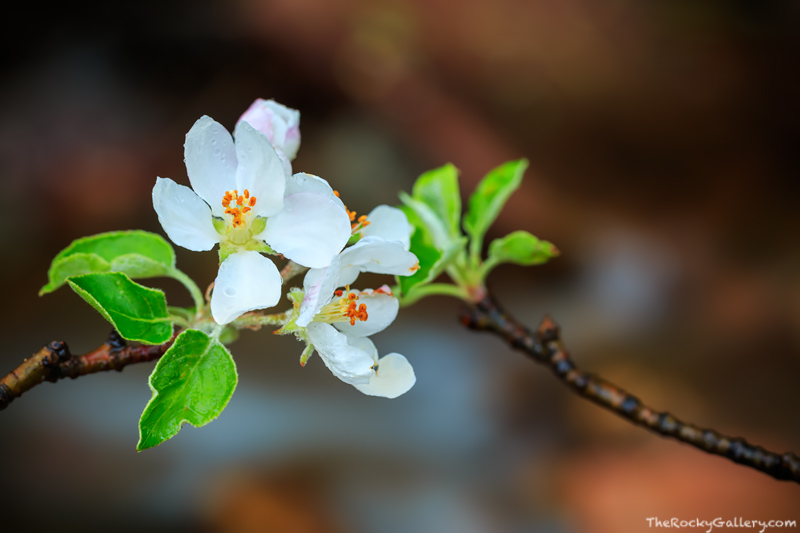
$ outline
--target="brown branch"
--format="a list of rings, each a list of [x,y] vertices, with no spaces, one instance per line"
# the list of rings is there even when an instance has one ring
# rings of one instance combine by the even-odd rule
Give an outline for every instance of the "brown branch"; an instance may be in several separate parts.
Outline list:
[[[62,341],[54,341],[44,347],[0,380],[0,410],[5,409],[14,399],[19,397],[25,392],[45,381],[55,382],[66,377],[74,379],[81,376],[98,372],[114,370],[120,371],[127,365],[156,360],[162,356],[173,343],[175,336],[166,343],[159,345],[151,345],[129,346],[116,331],[112,331],[108,339],[96,349],[83,355],[72,355],[66,343]]]
[[[298,264],[293,261],[289,260],[280,272],[284,284],[294,277],[303,273],[307,271],[309,268]]]
[[[558,327],[550,317],[544,318],[535,334],[528,329],[499,307],[488,294],[471,309],[462,315],[462,323],[470,329],[491,332],[503,338],[513,347],[524,352],[538,362],[546,365],[566,384],[581,396],[594,402],[631,422],[664,436],[671,437],[709,453],[722,456],[740,464],[753,468],[781,480],[790,480],[800,483],[800,457],[790,452],[781,455],[749,443],[745,439],[725,436],[712,429],[705,429],[679,420],[667,412],[659,412],[644,405],[637,397],[599,377],[579,370],[564,348]]]

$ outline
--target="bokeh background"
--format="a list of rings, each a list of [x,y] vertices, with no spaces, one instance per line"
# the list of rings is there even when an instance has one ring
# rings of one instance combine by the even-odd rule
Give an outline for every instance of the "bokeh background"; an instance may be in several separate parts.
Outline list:
[[[302,111],[302,146],[294,168],[326,177],[359,214],[396,198],[423,171],[450,161],[460,168],[465,196],[488,170],[512,157],[532,160],[524,182],[492,229],[494,237],[522,228],[558,244],[563,256],[540,268],[500,267],[489,281],[499,300],[533,327],[545,312],[554,315],[578,364],[623,386],[656,408],[779,451],[800,450],[800,230],[798,140],[800,136],[800,4],[792,1],[476,0],[203,0],[107,2],[20,3],[0,20],[0,237],[3,247],[0,371],[7,372],[50,340],[66,340],[76,354],[95,348],[109,332],[101,318],[68,289],[38,299],[50,259],[74,238],[109,230],[139,228],[161,232],[149,196],[157,175],[187,183],[183,161],[183,135],[205,113],[229,127],[256,97],[272,98]],[[440,532],[619,532],[648,530],[646,518],[800,519],[800,488],[637,429],[568,392],[554,377],[493,337],[462,330],[457,301],[433,297],[403,311],[395,326],[375,338],[381,352],[401,351],[415,366],[419,382],[407,395],[392,401],[363,396],[331,375],[316,357],[301,369],[298,342],[264,333],[245,333],[232,348],[240,371],[239,389],[220,418],[202,429],[187,427],[165,445],[137,455],[137,418],[151,395],[146,381],[153,364],[36,387],[0,414],[0,506],[3,531]],[[178,251],[178,265],[205,285],[215,277],[215,255]],[[155,281],[175,303],[190,303],[178,283]]]

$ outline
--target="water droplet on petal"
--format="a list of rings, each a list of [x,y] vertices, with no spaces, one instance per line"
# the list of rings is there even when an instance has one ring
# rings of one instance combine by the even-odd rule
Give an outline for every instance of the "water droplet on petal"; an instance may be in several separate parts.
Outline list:
[[[228,287],[224,289],[224,292],[225,296],[230,297],[235,297],[237,293],[236,289],[232,287]]]

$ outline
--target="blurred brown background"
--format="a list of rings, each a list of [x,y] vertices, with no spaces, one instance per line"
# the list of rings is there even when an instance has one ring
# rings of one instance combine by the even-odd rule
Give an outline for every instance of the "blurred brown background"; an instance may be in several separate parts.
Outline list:
[[[496,0],[492,2],[325,0],[156,1],[35,3],[2,16],[0,86],[0,238],[5,246],[1,370],[5,373],[50,340],[66,340],[77,354],[99,345],[109,327],[68,289],[37,299],[50,259],[74,238],[115,229],[141,228],[161,232],[149,199],[156,175],[186,183],[182,139],[195,120],[206,113],[229,127],[256,97],[272,98],[301,111],[303,143],[294,169],[322,175],[359,214],[395,199],[421,172],[449,161],[460,168],[467,193],[487,170],[511,158],[528,157],[532,163],[522,187],[491,231],[495,236],[523,228],[557,244],[564,255],[543,268],[500,267],[489,281],[504,304],[534,327],[543,313],[553,313],[578,364],[626,387],[654,407],[780,451],[800,451],[800,390],[800,187],[798,183],[800,3],[785,1]],[[646,519],[800,519],[800,488],[646,433],[572,395],[550,375],[493,338],[461,330],[457,302],[437,297],[403,311],[394,327],[375,338],[381,352],[401,351],[417,369],[418,385],[397,401],[369,398],[335,379],[316,357],[300,369],[298,342],[266,334],[246,334],[232,347],[240,372],[240,386],[221,418],[199,431],[187,426],[174,440],[136,455],[137,418],[150,396],[146,381],[152,365],[39,386],[0,414],[0,506],[3,531],[135,531],[440,532],[618,532],[648,530]],[[215,255],[179,251],[179,265],[205,285],[215,276]],[[189,303],[180,285],[164,281],[171,302]]]

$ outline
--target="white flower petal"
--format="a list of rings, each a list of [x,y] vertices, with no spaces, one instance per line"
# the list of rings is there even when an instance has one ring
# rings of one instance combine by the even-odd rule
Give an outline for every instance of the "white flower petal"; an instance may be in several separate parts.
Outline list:
[[[296,193],[284,197],[284,209],[267,219],[266,228],[258,237],[266,242],[277,252],[301,265],[313,268],[320,268],[328,266],[335,255],[339,253],[346,244],[351,232],[349,219],[344,209],[334,202],[321,195],[310,193]]]
[[[368,289],[360,292],[356,290],[350,291],[358,295],[357,305],[365,304],[368,317],[366,321],[356,320],[353,326],[348,322],[338,322],[333,325],[348,336],[363,337],[372,335],[383,330],[393,322],[398,314],[399,306],[399,300],[382,288],[376,291]]]
[[[345,205],[335,193],[327,181],[317,176],[306,173],[296,173],[287,181],[286,196],[301,193],[311,193],[320,195],[330,200],[345,209]]]
[[[216,279],[210,307],[215,321],[220,324],[227,324],[247,312],[252,310],[272,307],[278,303],[281,293],[282,278],[277,268],[271,260],[254,251],[246,251],[232,254],[222,262]]]
[[[382,238],[386,240],[402,241],[405,250],[410,249],[410,237],[412,228],[404,212],[397,208],[386,205],[380,205],[375,208],[368,214],[367,219],[370,223],[361,230],[362,237],[373,236]]]
[[[336,289],[336,283],[338,279],[338,256],[334,256],[330,266],[317,269],[310,269],[305,276],[303,285],[304,293],[304,298],[302,302],[296,324],[301,327],[306,327],[321,308],[332,300],[334,290]]]
[[[311,322],[306,329],[309,339],[325,364],[336,377],[349,384],[368,384],[374,373],[372,369],[374,361],[370,354],[347,343],[347,337],[328,324]]]
[[[404,249],[403,244],[398,241],[388,241],[381,238],[372,236],[363,238],[353,246],[343,251],[340,255],[340,277],[338,286],[345,286],[353,283],[360,272],[369,272],[381,274],[402,275],[411,275],[419,269],[419,263],[417,257],[412,253]]]
[[[215,216],[222,216],[224,210],[221,203],[225,192],[235,188],[235,180],[237,165],[237,159],[233,141],[229,133],[224,127],[207,116],[203,116],[195,123],[187,134],[184,146],[184,155],[188,176],[193,189],[211,208]]]
[[[361,392],[368,395],[390,398],[395,398],[407,392],[417,381],[412,366],[402,354],[391,353],[383,357],[378,362],[376,372],[368,384],[354,384],[353,386]]]
[[[235,129],[236,153],[238,164],[236,171],[236,188],[242,195],[244,190],[248,189],[251,196],[255,196],[257,201],[253,208],[253,215],[270,217],[282,209],[286,178],[283,164],[265,136],[246,122],[239,122]]]
[[[348,336],[346,340],[347,340],[348,345],[359,349],[369,355],[376,364],[379,360],[379,353],[374,343],[368,337],[352,337]]]
[[[175,244],[193,251],[203,251],[210,250],[219,240],[219,235],[214,228],[212,222],[211,209],[196,193],[189,188],[178,184],[171,180],[158,177],[153,190],[153,204],[159,220],[166,233]]]
[[[277,155],[282,165],[286,179],[289,180],[292,175],[292,167],[291,162],[284,152],[280,148],[275,148],[276,155]]]

